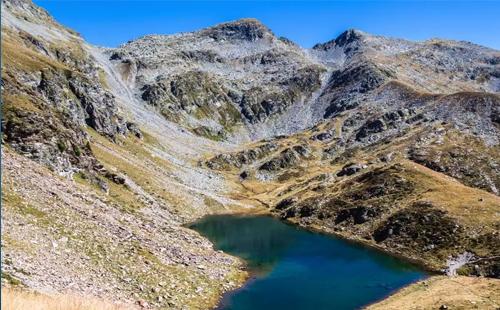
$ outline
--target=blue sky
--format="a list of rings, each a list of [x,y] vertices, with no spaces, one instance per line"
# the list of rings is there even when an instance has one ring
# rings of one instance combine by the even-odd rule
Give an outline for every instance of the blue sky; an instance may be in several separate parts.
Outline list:
[[[356,1],[172,1],[130,1],[110,0],[106,1],[44,0],[33,1],[45,8],[60,22],[81,33],[86,40],[94,44],[113,47],[146,34],[168,34],[195,30],[226,21],[247,17],[257,18],[273,30],[276,35],[286,37],[305,47],[310,47],[316,43],[331,40],[347,28],[355,28],[371,33],[416,40],[422,40],[436,37],[470,41],[500,50],[500,1]]]

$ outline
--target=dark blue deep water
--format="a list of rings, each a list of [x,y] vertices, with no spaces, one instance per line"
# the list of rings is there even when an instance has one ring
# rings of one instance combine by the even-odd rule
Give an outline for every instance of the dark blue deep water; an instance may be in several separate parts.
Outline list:
[[[219,215],[206,217],[190,227],[211,240],[216,248],[244,259],[252,276],[245,286],[224,296],[220,304],[220,309],[249,310],[309,309],[314,310],[329,309],[333,310],[348,309],[356,309],[381,299],[399,288],[426,276],[424,271],[402,260],[368,248],[333,237],[309,231],[268,216],[241,216]]]

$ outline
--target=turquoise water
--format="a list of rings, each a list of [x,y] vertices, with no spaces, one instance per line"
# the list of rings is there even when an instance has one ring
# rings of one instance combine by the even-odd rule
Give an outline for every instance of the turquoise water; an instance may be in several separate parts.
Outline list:
[[[250,310],[309,309],[313,310],[328,309],[357,309],[382,298],[399,288],[427,276],[422,270],[406,262],[377,251],[330,236],[309,231],[268,216],[241,216],[220,215],[206,217],[190,227],[211,240],[216,248],[245,260],[253,277],[242,288],[224,295],[218,309]]]

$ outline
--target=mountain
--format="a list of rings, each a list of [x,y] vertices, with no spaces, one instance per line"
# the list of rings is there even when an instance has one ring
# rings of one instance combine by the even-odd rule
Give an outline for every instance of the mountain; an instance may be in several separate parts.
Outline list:
[[[105,51],[113,64],[120,69],[136,98],[156,107],[168,119],[186,126],[194,132],[214,138],[240,141],[247,136],[252,140],[283,134],[289,134],[302,130],[351,107],[358,102],[372,100],[370,91],[390,81],[395,81],[412,86],[415,91],[430,93],[449,94],[462,91],[481,92],[498,92],[500,88],[498,62],[498,52],[468,43],[436,40],[420,43],[369,35],[356,30],[348,30],[332,41],[317,45],[311,50],[303,49],[286,39],[277,37],[257,20],[245,19],[219,25],[196,32],[169,36],[148,36],[127,43],[117,49],[109,49]]]
[[[247,276],[238,259],[214,250],[208,240],[183,226],[207,214],[263,211],[305,227],[322,230],[414,261],[434,271],[499,278],[500,272],[499,250],[500,174],[500,52],[467,42],[436,39],[420,42],[378,36],[350,29],[328,42],[306,49],[276,34],[254,18],[228,22],[194,32],[171,35],[148,35],[113,49],[88,45],[77,33],[57,23],[46,11],[27,0],[2,1],[2,134],[2,273],[4,280],[44,292],[77,292],[125,302],[167,308],[205,308],[216,304],[222,293],[240,286]]]

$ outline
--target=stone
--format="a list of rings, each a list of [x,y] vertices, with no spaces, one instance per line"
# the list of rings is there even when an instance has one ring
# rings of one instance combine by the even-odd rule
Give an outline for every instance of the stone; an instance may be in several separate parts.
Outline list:
[[[146,308],[150,306],[149,305],[145,300],[141,299],[142,300],[139,300],[135,303],[138,305],[142,308]]]
[[[244,180],[248,178],[248,176],[249,176],[247,171],[244,171],[239,174],[241,175],[239,175],[241,180]]]
[[[351,163],[349,164],[348,164],[343,167],[342,167],[341,171],[337,173],[337,176],[341,177],[342,176],[349,176],[354,174],[363,169],[363,165],[361,164],[355,164]]]

